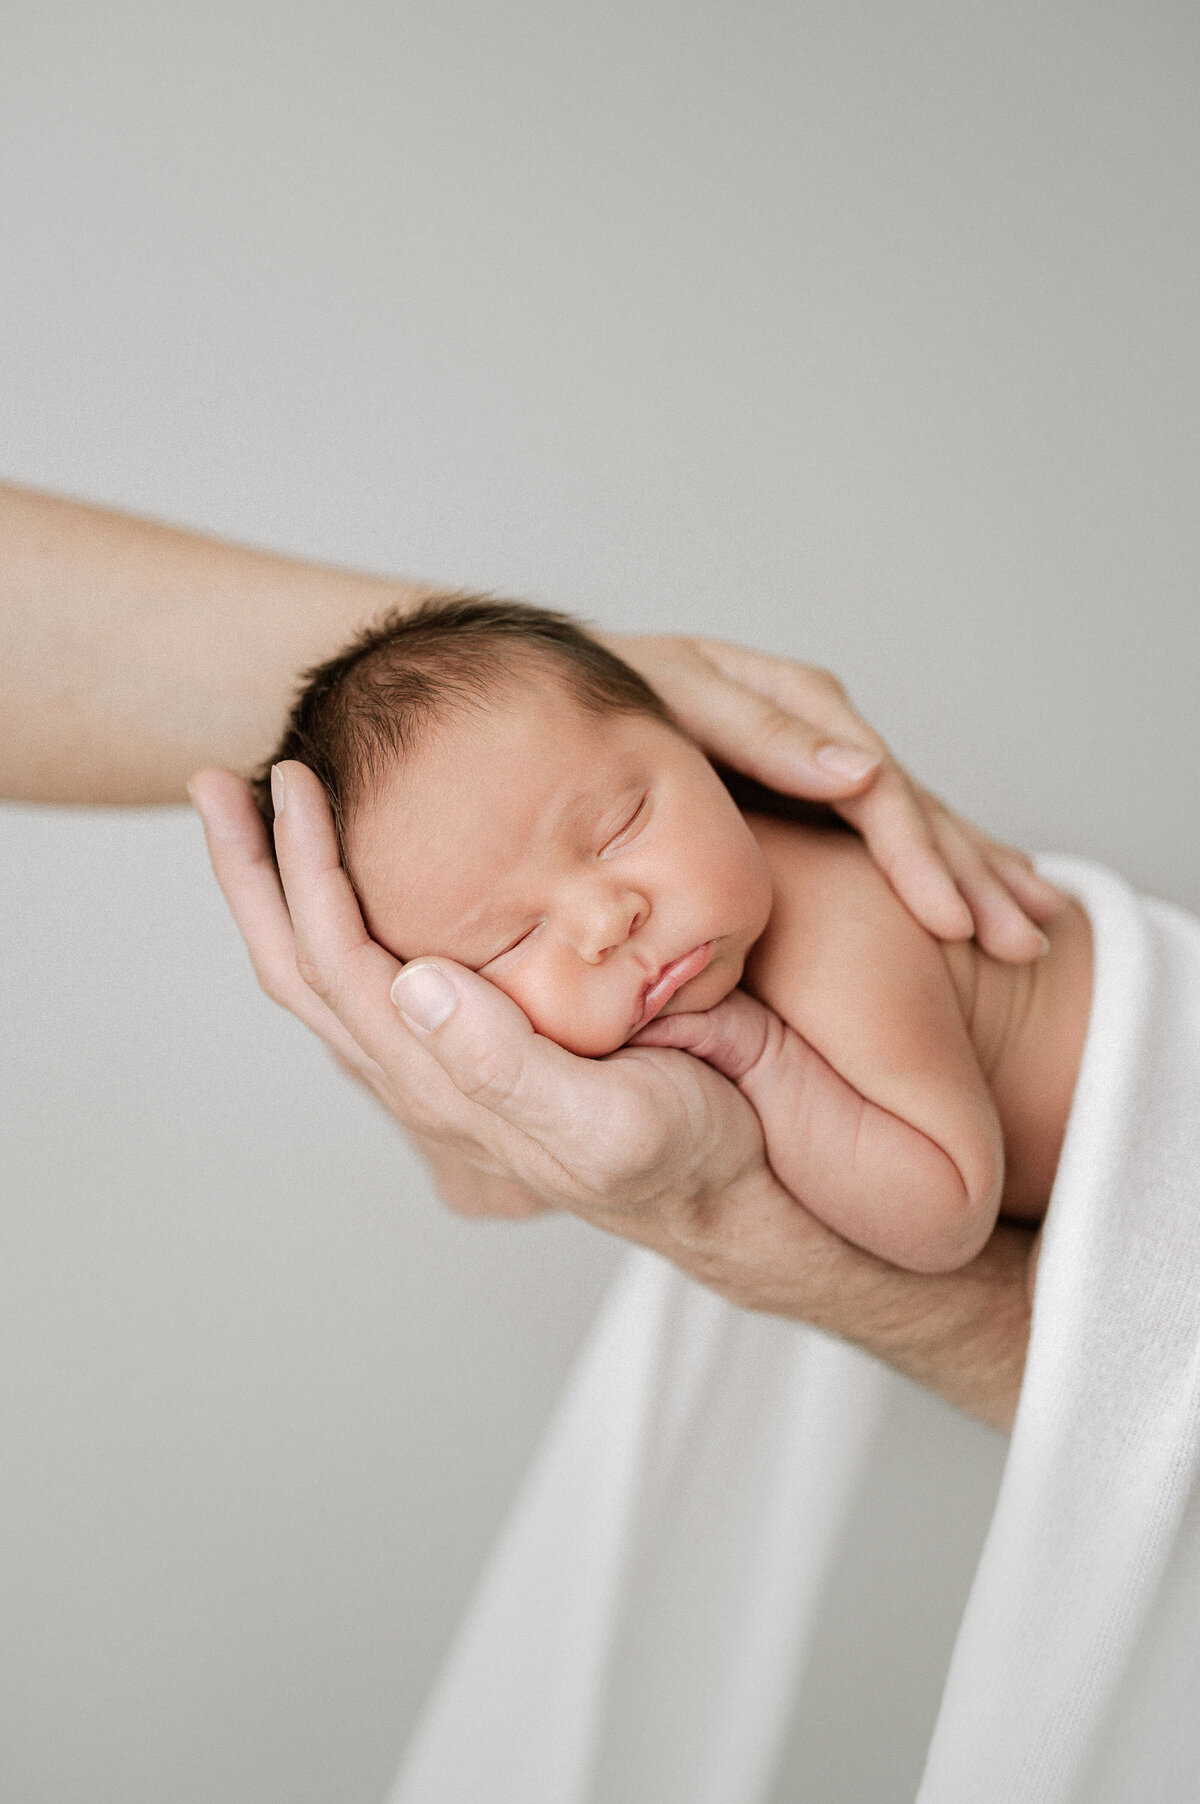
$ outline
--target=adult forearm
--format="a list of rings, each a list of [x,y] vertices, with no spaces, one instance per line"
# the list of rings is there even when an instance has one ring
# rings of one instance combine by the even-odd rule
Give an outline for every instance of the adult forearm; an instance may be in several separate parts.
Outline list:
[[[843,1243],[829,1258],[825,1283],[817,1295],[807,1282],[790,1302],[782,1293],[772,1299],[776,1312],[791,1314],[855,1343],[972,1416],[1006,1433],[1011,1429],[1022,1382],[1030,1328],[1027,1271],[1033,1236],[1029,1229],[1002,1223],[982,1251],[969,1265],[949,1274],[930,1276],[897,1270]]]
[[[276,740],[300,669],[333,653],[355,627],[387,606],[411,606],[429,589],[275,556],[102,509],[0,485],[0,796],[50,802],[175,802],[185,799],[186,777],[206,763],[248,770],[267,756]]]
[[[653,1217],[627,1225],[616,1219],[600,1222],[665,1254],[692,1275],[744,1307],[802,1321],[858,1345],[969,1414],[1005,1432],[1011,1427],[1021,1386],[1030,1327],[1028,1278],[1033,1231],[1003,1222],[971,1264],[946,1274],[926,1275],[899,1269],[840,1238],[792,1200],[767,1167],[758,1167],[699,1211],[687,1205],[659,1210]]]

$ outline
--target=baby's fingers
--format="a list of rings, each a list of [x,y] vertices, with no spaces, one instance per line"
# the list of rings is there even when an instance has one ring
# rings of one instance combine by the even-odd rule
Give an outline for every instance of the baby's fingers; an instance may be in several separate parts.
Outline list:
[[[630,1045],[674,1048],[686,1051],[703,1060],[732,1082],[740,1082],[762,1056],[767,1040],[770,1016],[762,1005],[741,991],[736,991],[709,1011],[660,1016],[645,1027],[631,1040]]]

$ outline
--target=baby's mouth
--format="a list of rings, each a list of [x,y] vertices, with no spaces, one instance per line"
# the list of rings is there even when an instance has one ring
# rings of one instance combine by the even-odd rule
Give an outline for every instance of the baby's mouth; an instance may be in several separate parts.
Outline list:
[[[710,961],[716,942],[710,941],[697,947],[666,965],[648,985],[643,994],[641,1010],[630,1032],[636,1032],[657,1015],[676,992],[685,984],[701,973]]]

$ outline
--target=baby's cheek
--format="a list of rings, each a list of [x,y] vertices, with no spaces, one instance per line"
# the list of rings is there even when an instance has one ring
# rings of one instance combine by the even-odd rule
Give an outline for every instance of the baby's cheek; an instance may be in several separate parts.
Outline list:
[[[625,1039],[629,1024],[625,1018],[629,1010],[621,1007],[613,986],[602,981],[608,974],[597,970],[586,974],[585,981],[573,980],[564,973],[517,967],[497,983],[522,1009],[537,1032],[580,1056],[598,1057],[615,1050]]]

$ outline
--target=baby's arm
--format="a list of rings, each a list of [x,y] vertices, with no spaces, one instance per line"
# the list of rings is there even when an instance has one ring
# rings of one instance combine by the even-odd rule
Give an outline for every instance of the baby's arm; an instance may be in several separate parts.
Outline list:
[[[1003,1148],[997,1112],[978,1064],[946,964],[938,947],[900,911],[884,885],[876,886],[857,843],[772,825],[761,835],[776,881],[776,906],[747,978],[771,1008],[739,990],[706,1014],[662,1017],[644,1030],[638,1041],[689,1049],[736,1082],[761,1117],[769,1161],[785,1187],[826,1224],[871,1252],[916,1272],[948,1271],[968,1262],[986,1242],[995,1223],[1003,1184]]]
[[[740,1088],[760,1116],[769,1163],[784,1187],[830,1227],[852,1241],[895,1264],[925,1272],[949,1270],[967,1262],[987,1239],[996,1211],[986,1193],[973,1197],[950,1156],[928,1137],[855,1091],[814,1048],[758,1001],[739,989],[709,1012],[660,1017],[638,1035],[636,1043],[681,1048],[705,1060]]]

